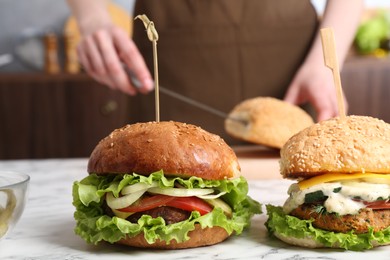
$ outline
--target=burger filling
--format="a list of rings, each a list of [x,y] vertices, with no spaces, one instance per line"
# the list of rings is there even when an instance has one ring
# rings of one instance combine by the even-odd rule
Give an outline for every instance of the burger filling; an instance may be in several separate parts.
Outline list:
[[[125,219],[132,223],[137,223],[140,218],[144,215],[148,215],[153,218],[157,218],[159,217],[163,218],[166,224],[171,224],[183,221],[190,217],[190,212],[180,209],[166,206],[162,206],[140,212],[132,213],[121,212],[110,208],[106,205],[104,208],[106,215],[112,217],[116,216],[120,218]]]
[[[75,182],[73,188],[73,203],[76,208],[75,217],[77,224],[75,231],[88,242],[95,244],[102,240],[114,243],[126,237],[134,237],[143,232],[146,241],[151,244],[158,240],[163,240],[168,244],[173,240],[179,243],[189,239],[188,233],[195,229],[195,225],[199,225],[203,228],[218,226],[224,229],[230,236],[233,232],[238,235],[250,224],[250,220],[253,215],[261,212],[260,204],[247,196],[248,188],[246,180],[242,177],[234,179],[212,180],[206,180],[194,176],[187,179],[177,177],[165,176],[161,170],[146,176],[134,174],[113,175],[115,174],[101,175],[92,174],[79,182]]]
[[[124,187],[117,198],[112,192],[106,194],[106,202],[109,209],[115,216],[126,219],[134,223],[143,215],[149,215],[155,218],[162,217],[167,224],[176,223],[187,219],[192,211],[198,211],[202,216],[212,211],[215,205],[221,208],[227,216],[231,216],[232,212],[232,208],[225,202],[219,198],[227,192],[219,192],[210,188],[199,188],[187,189],[178,184],[173,188],[159,188],[157,181],[150,184],[142,183],[138,183]]]
[[[390,191],[389,181],[387,176],[382,178],[382,174],[375,174],[357,175],[355,179],[351,178],[355,174],[349,174],[347,179],[340,179],[322,183],[317,183],[313,180],[309,181],[314,185],[308,187],[307,183],[303,182],[291,185],[288,192],[290,196],[283,206],[284,213],[303,219],[314,219],[313,225],[322,229],[338,232],[347,232],[352,230],[357,233],[366,233],[371,227],[375,231],[382,230],[390,226]]]
[[[313,242],[312,246],[318,246],[342,248],[349,250],[359,251],[390,243],[390,175],[369,173],[351,173],[347,174],[335,173],[328,173],[300,181],[296,184],[291,185],[288,192],[290,196],[283,207],[267,205],[268,220],[265,224],[270,233],[287,239],[292,238],[302,242],[307,240]]]

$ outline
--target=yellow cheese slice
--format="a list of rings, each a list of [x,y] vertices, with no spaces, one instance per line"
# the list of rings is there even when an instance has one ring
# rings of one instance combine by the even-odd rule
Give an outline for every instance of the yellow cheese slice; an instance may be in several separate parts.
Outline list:
[[[386,179],[390,181],[390,174],[365,173],[353,173],[349,174],[343,173],[328,173],[322,175],[316,176],[309,179],[304,180],[298,183],[299,188],[302,190],[309,188],[309,187],[323,183],[337,181],[344,180],[373,178],[381,178]]]

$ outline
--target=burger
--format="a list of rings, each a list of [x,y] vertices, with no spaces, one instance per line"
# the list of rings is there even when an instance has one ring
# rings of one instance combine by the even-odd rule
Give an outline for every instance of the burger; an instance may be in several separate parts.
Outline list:
[[[98,143],[89,158],[88,167],[89,176],[80,181],[76,181],[73,186],[73,204],[76,209],[74,216],[77,222],[75,232],[89,243],[96,244],[103,241],[137,247],[168,249],[188,248],[211,245],[221,242],[233,234],[239,234],[250,225],[250,220],[253,215],[261,212],[260,204],[247,196],[248,188],[247,182],[240,174],[240,167],[234,152],[220,137],[193,125],[171,121],[169,122],[151,122],[128,125],[114,131]]]
[[[312,117],[305,111],[299,107],[278,99],[270,97],[257,97],[245,100],[234,107],[225,121],[225,129],[227,133],[233,137],[241,140],[274,148],[280,149],[290,137],[307,127],[314,124]],[[246,124],[242,122],[248,122]]]
[[[266,226],[271,234],[290,244],[311,248],[324,247],[359,251],[390,243],[390,125],[381,120],[364,116],[346,116],[332,119],[315,124],[307,128],[290,138],[281,150],[280,169],[283,177],[299,181],[291,185],[288,191],[289,197],[282,207],[267,205],[268,218]]]

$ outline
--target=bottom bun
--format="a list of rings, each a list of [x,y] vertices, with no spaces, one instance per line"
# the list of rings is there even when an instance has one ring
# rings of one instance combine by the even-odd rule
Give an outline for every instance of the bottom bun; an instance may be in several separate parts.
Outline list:
[[[273,235],[284,242],[292,245],[310,248],[321,248],[326,247],[321,243],[320,243],[309,237],[303,238],[287,237],[280,234],[276,232],[274,232]]]
[[[303,238],[289,237],[284,236],[274,231],[273,235],[282,241],[288,244],[290,244],[296,246],[304,247],[309,248],[334,248],[345,249],[342,247],[340,247],[339,243],[335,243],[331,246],[326,246],[310,237]],[[385,243],[381,244],[376,241],[371,241],[371,245],[374,247],[389,245],[390,243]]]
[[[206,228],[202,229],[200,225],[196,223],[194,231],[189,232],[190,239],[181,243],[177,243],[176,240],[172,240],[168,245],[166,241],[158,240],[154,243],[150,244],[145,240],[143,232],[133,237],[127,237],[118,241],[116,243],[134,247],[146,248],[165,249],[181,249],[198,247],[211,245],[219,243],[223,241],[229,237],[229,235],[224,228],[218,227]]]

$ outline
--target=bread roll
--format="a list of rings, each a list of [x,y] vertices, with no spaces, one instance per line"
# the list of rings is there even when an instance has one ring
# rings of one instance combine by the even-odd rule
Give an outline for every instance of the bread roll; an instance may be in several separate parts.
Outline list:
[[[301,130],[313,124],[313,120],[310,115],[300,108],[286,102],[270,97],[256,97],[258,98],[249,99],[237,105],[229,114],[229,118],[234,118],[241,119],[249,123],[245,125],[235,120],[227,119],[225,122],[225,129],[227,133],[236,138],[246,141],[275,148],[281,148],[289,138]]]

